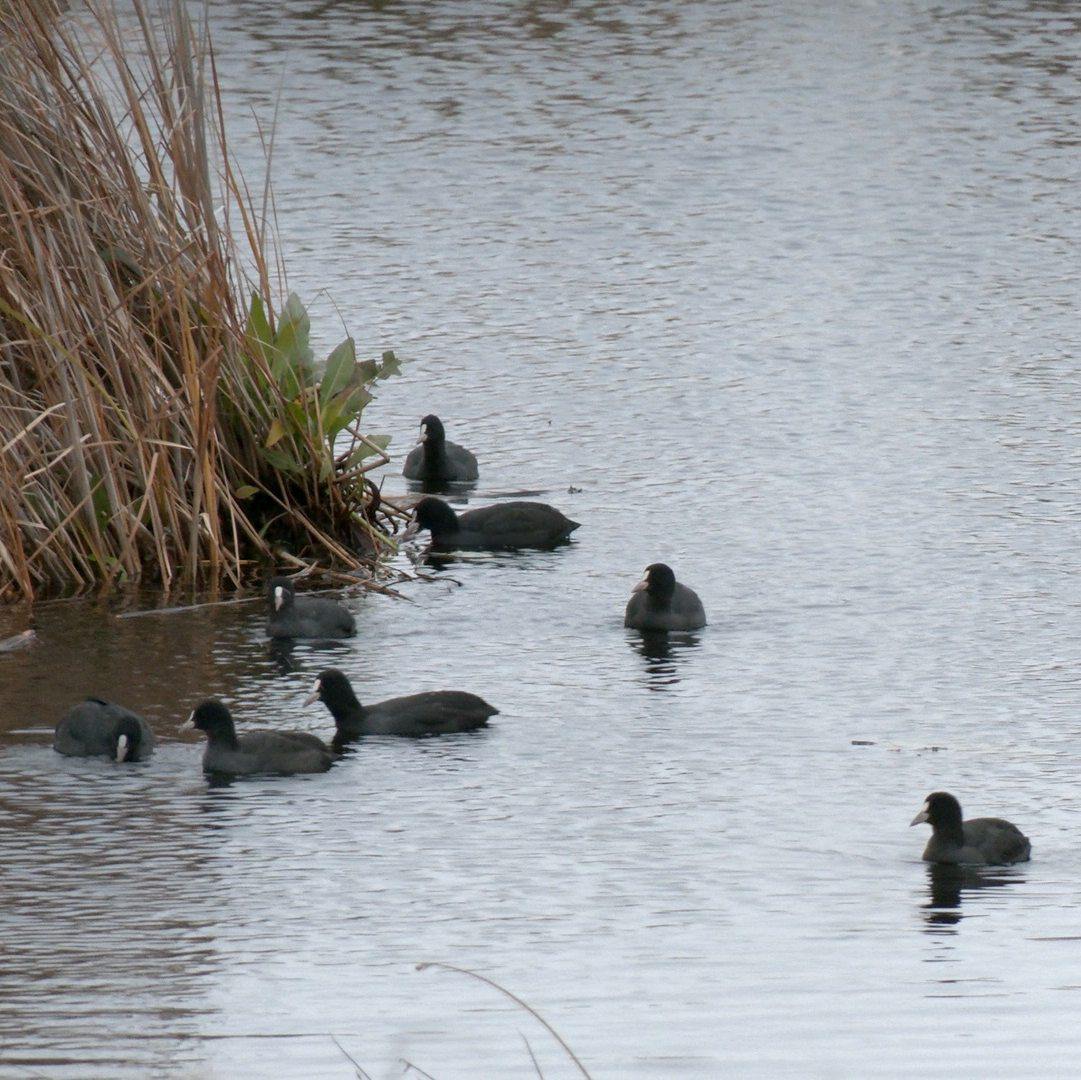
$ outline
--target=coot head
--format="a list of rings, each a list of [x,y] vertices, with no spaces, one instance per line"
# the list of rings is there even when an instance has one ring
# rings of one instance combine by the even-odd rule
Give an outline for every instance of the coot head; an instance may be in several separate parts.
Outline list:
[[[130,715],[126,715],[121,717],[117,723],[115,734],[110,740],[112,746],[114,759],[118,762],[136,760],[142,740],[142,729],[136,718]]]
[[[961,827],[962,821],[962,812],[958,800],[951,794],[944,792],[933,792],[927,797],[923,806],[910,825],[928,823],[935,829],[944,828],[948,829]]]
[[[295,598],[295,588],[292,580],[285,577],[276,577],[269,580],[267,587],[271,611],[278,612],[291,606]]]
[[[647,567],[644,578],[634,588],[633,592],[647,591],[649,595],[658,601],[663,602],[670,600],[674,593],[676,582],[675,574],[668,565],[661,563],[654,563]]]
[[[338,709],[358,706],[359,702],[346,675],[338,669],[326,669],[320,673],[309,696],[305,700],[304,704],[309,705],[319,700],[334,714]]]
[[[235,730],[233,720],[227,707],[220,701],[216,699],[207,699],[197,706],[181,729],[197,729],[206,732],[209,737],[219,736],[230,740],[235,738]]]
[[[458,529],[458,519],[454,510],[443,500],[427,495],[416,503],[413,513],[416,530],[428,529],[434,537],[441,535],[455,533]]]
[[[421,422],[422,436],[422,440],[427,443],[433,445],[442,444],[445,440],[445,431],[444,426],[440,419],[432,413],[423,418]]]

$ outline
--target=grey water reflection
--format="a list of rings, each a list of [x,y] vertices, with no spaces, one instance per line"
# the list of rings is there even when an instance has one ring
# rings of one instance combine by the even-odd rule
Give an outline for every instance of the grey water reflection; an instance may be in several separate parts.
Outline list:
[[[55,762],[51,751],[22,750],[5,757],[0,776],[4,812],[0,817],[0,855],[5,869],[0,878],[0,979],[4,987],[0,1026],[0,1066],[23,1066],[32,1074],[47,1064],[51,1070],[69,1068],[83,1076],[90,1065],[102,1075],[136,1069],[155,1070],[172,1061],[190,1067],[203,1058],[196,1037],[212,1007],[206,992],[221,964],[217,907],[221,884],[209,855],[213,842],[194,806],[178,815],[174,794],[158,790],[152,769],[138,765],[119,770],[112,763],[80,761],[77,768]],[[101,1001],[109,1001],[124,1029],[139,1036],[135,1042],[110,1038],[112,1024],[98,1015]],[[40,1018],[31,1028],[15,1019],[31,1015]]]
[[[628,642],[631,648],[643,658],[646,685],[651,690],[662,691],[679,683],[681,667],[689,658],[690,651],[698,647],[701,640],[701,633],[653,631],[628,631]]]
[[[405,480],[406,486],[408,491],[420,494],[429,494],[442,496],[450,503],[463,505],[468,504],[470,492],[477,487],[475,481],[456,481],[429,479],[422,480]]]
[[[295,643],[290,639],[272,639],[268,645],[268,656],[279,674],[286,675],[302,669],[294,655]]]
[[[280,674],[285,675],[302,670],[310,659],[321,656],[325,659],[324,667],[335,666],[343,658],[352,655],[348,639],[328,639],[297,640],[289,639],[272,639],[267,645],[267,655]]]
[[[956,933],[956,928],[963,918],[981,914],[978,902],[991,899],[980,895],[983,890],[994,890],[1023,883],[1024,874],[1014,869],[943,864],[928,864],[927,871],[929,898],[922,906],[924,912],[925,932],[937,935]],[[961,910],[967,904],[969,911]]]

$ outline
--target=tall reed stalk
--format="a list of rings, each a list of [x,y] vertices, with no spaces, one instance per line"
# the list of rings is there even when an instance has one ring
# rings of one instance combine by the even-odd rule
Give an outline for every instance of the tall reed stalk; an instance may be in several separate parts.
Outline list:
[[[271,560],[350,570],[375,560],[386,537],[376,528],[366,472],[386,460],[382,443],[364,436],[357,425],[373,380],[396,370],[394,355],[359,363],[350,339],[335,349],[319,379],[308,342],[307,316],[296,297],[282,298],[279,267],[268,250],[265,219],[229,156],[214,56],[205,27],[193,27],[182,0],[125,0],[123,19],[114,0],[86,0],[64,15],[40,0],[0,0],[0,600],[127,582],[238,586]]]

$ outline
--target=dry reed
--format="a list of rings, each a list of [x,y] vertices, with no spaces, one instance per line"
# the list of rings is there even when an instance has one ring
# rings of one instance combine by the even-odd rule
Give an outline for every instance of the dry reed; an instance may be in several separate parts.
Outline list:
[[[342,570],[371,566],[385,540],[363,474],[386,460],[382,443],[363,436],[357,424],[372,380],[394,371],[396,360],[357,362],[349,340],[332,353],[320,383],[307,341],[307,317],[296,298],[278,302],[281,274],[265,240],[267,191],[254,198],[230,160],[218,81],[206,27],[194,27],[181,0],[151,10],[148,0],[126,0],[123,20],[114,0],[87,0],[76,19],[36,0],[0,0],[0,600],[141,581],[170,586],[240,586],[269,562]]]

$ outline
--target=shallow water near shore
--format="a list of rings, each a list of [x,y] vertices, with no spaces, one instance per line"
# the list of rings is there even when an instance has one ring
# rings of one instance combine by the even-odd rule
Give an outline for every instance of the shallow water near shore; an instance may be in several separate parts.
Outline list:
[[[481,972],[527,1000],[556,1027],[595,1077],[1066,1077],[1078,1055],[1081,705],[1081,459],[1078,416],[1077,11],[1065,3],[803,5],[791,3],[369,5],[348,0],[211,0],[209,7],[236,145],[253,180],[261,165],[250,112],[269,120],[280,89],[274,175],[285,260],[327,351],[346,322],[365,354],[392,347],[411,361],[364,414],[368,427],[395,436],[385,490],[404,494],[399,463],[432,410],[482,465],[469,506],[527,491],[584,524],[556,551],[459,557],[392,598],[348,596],[360,633],[346,643],[271,650],[260,603],[130,618],[88,601],[43,604],[33,616],[38,642],[0,657],[0,1077],[352,1077],[348,1053],[374,1077],[402,1076],[404,1060],[443,1080],[536,1076],[523,1034],[549,1080],[580,1075],[534,1019],[480,981],[417,965],[432,960]],[[243,724],[332,732],[328,713],[301,704],[323,666],[346,669],[363,701],[439,687],[474,690],[501,710],[487,731],[423,742],[370,739],[321,776],[208,785],[198,768],[202,745],[177,730],[201,696],[222,696]],[[977,872],[933,872],[919,861],[928,830],[907,827],[928,791],[953,790],[968,816],[1005,815],[1032,838],[1032,863]],[[58,757],[49,746],[52,724],[86,693],[110,697],[147,716],[162,739],[155,757],[136,767]],[[660,643],[622,629],[622,607],[646,564],[663,559],[702,596],[711,625]],[[0,611],[0,639],[25,628],[24,613]]]

